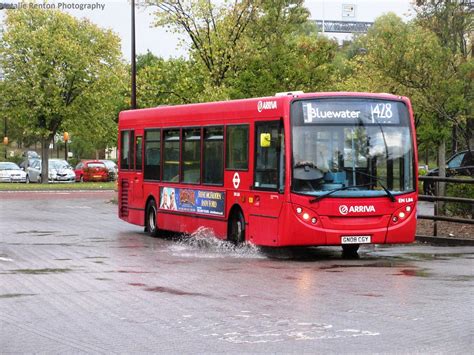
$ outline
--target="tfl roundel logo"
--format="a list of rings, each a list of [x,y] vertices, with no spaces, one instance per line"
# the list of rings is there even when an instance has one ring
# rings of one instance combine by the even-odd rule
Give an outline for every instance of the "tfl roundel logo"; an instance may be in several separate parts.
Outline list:
[[[340,205],[339,207],[339,211],[342,215],[346,215],[349,211],[349,208],[345,205]]]

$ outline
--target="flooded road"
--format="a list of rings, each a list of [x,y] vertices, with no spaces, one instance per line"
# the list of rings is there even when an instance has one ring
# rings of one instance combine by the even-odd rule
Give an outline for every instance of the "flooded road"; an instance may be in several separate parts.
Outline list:
[[[0,345],[3,353],[48,352],[129,353],[148,352],[171,353],[300,353],[304,352],[351,353],[463,353],[472,350],[474,329],[474,304],[472,296],[474,281],[474,247],[434,247],[421,244],[362,248],[359,259],[343,260],[339,248],[308,248],[262,249],[252,246],[235,247],[212,237],[212,231],[203,229],[186,238],[150,238],[144,234],[142,228],[124,223],[116,217],[117,206],[110,202],[112,196],[106,193],[61,195],[33,193],[36,197],[0,195]]]

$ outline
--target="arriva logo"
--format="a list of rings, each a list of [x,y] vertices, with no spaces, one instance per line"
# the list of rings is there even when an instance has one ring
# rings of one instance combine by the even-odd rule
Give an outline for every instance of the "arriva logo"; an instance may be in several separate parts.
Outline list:
[[[259,101],[257,106],[258,112],[262,112],[264,110],[277,109],[277,101],[270,101],[262,102],[264,101]]]
[[[351,206],[349,207],[345,205],[341,205],[340,204],[339,209],[340,214],[345,215],[349,213],[358,213],[363,212],[367,213],[372,212],[376,212],[375,208],[373,205],[367,206]]]

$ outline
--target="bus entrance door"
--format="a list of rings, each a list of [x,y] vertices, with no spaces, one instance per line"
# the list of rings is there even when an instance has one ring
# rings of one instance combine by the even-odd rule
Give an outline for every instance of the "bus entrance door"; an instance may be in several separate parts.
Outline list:
[[[254,192],[250,210],[249,225],[249,232],[248,236],[252,242],[262,245],[274,245],[278,243],[278,222],[284,199],[283,191],[284,185],[284,138],[281,120],[274,121],[258,122],[255,125],[255,150],[254,183],[253,188]]]
[[[143,223],[144,219],[143,193],[143,153],[143,137],[141,132],[137,131],[135,132],[134,149],[134,155],[133,153],[134,161],[131,163],[135,165],[134,166],[133,176],[130,177],[131,181],[130,188],[130,209],[134,210],[137,219]]]

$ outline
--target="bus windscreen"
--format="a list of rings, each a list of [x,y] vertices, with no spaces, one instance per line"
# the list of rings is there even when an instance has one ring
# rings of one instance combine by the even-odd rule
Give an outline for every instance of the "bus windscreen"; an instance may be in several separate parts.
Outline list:
[[[353,197],[388,196],[414,191],[414,152],[408,110],[403,102],[387,100],[356,98],[330,98],[324,99],[298,100],[292,103],[291,113],[292,135],[292,177],[292,192],[316,196]]]

